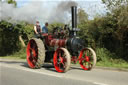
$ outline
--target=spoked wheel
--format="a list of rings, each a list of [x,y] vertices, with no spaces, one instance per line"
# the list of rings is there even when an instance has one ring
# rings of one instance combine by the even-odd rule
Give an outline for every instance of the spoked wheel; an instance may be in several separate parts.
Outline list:
[[[56,71],[61,72],[65,72],[70,68],[71,58],[69,53],[67,49],[63,48],[59,48],[55,51],[53,60],[54,62],[54,66],[56,70]]]
[[[85,70],[91,70],[96,64],[96,54],[93,49],[89,48],[84,48],[86,49],[82,49],[80,52],[79,59],[80,66]]]
[[[32,39],[28,42],[27,48],[27,52],[26,50],[27,54],[27,61],[30,68],[41,68],[42,64],[44,63],[45,55],[45,48],[43,43],[42,40],[34,38]]]

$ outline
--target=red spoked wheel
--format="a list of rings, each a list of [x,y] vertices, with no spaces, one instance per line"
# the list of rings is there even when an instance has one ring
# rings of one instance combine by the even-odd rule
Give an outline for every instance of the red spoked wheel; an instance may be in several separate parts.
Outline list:
[[[70,68],[71,58],[69,53],[67,49],[63,48],[59,48],[55,51],[53,60],[55,69],[57,70],[55,71],[61,72],[65,72]]]
[[[28,42],[26,53],[27,51],[27,61],[30,68],[40,68],[42,65],[44,61],[45,55],[45,50],[43,42],[39,39],[34,38],[32,39]]]
[[[91,70],[96,64],[96,54],[92,48],[84,48],[86,49],[82,49],[80,52],[79,59],[80,66],[85,70]]]

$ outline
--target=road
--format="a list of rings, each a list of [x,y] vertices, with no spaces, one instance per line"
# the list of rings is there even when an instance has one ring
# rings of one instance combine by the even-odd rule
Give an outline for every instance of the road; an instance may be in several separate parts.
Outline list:
[[[40,69],[30,69],[25,61],[16,61],[12,60],[0,59],[0,85],[127,85],[128,83],[128,72],[110,70],[98,69],[94,69],[90,71],[85,71],[78,67],[71,66],[70,70],[68,72],[64,73],[59,73],[55,71],[54,67],[50,64],[46,64]]]

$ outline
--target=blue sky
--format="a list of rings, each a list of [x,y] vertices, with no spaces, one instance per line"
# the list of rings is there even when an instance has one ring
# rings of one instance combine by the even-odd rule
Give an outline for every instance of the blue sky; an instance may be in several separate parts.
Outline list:
[[[55,22],[70,23],[71,17],[70,9],[69,9],[71,5],[76,4],[77,2],[78,6],[77,4],[78,9],[80,8],[84,9],[87,14],[88,14],[89,18],[90,19],[94,19],[94,17],[101,16],[102,16],[106,13],[106,9],[104,3],[103,5],[101,0],[16,0],[18,7],[16,8],[13,6],[9,4],[3,3],[4,4],[3,7],[3,11],[4,15],[3,13],[5,20],[8,16],[13,18],[11,19],[14,20],[23,21],[23,20],[28,22],[31,23],[35,23],[36,20],[38,20],[42,22],[42,23],[47,22]],[[76,3],[72,2],[69,3],[65,2],[60,2],[63,1],[76,1]],[[1,0],[4,1],[6,0]]]
[[[17,2],[18,7],[22,7],[32,2],[35,2],[33,3],[38,2],[43,3],[43,7],[44,6],[49,9],[52,9],[55,5],[56,7],[57,3],[59,3],[61,1],[76,1],[77,2],[79,7],[83,8],[88,14],[90,17],[94,17],[94,16],[98,15],[102,14],[100,15],[105,14],[106,10],[104,7],[106,5],[102,4],[102,0],[16,0]]]
[[[18,5],[18,6],[22,6],[29,3],[33,1],[35,2],[39,1],[46,2],[53,2],[66,1],[70,1],[83,2],[101,2],[101,0],[16,0]]]

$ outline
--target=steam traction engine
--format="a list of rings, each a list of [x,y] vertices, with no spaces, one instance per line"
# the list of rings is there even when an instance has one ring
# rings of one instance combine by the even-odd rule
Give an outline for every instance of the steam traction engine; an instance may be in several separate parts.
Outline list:
[[[71,30],[66,26],[65,25],[65,29],[68,29],[68,36],[64,36],[67,32],[66,33],[61,30],[62,31],[58,32],[57,27],[52,34],[44,33],[42,33],[35,38],[33,38],[28,42],[27,49],[27,61],[30,68],[41,68],[45,61],[46,62],[51,62],[53,63],[56,70],[56,71],[61,72],[66,72],[70,67],[71,62],[74,63],[76,63],[78,60],[80,65],[84,70],[90,70],[95,66],[96,62],[96,55],[93,49],[84,47],[86,46],[83,40],[76,36],[77,30],[77,8],[76,6],[72,6],[71,8],[72,14],[72,28]]]

